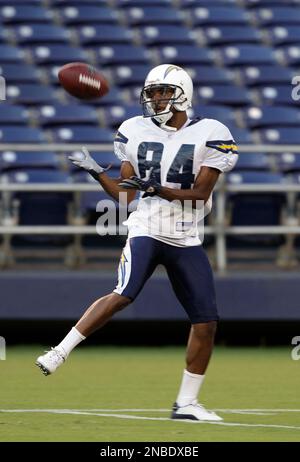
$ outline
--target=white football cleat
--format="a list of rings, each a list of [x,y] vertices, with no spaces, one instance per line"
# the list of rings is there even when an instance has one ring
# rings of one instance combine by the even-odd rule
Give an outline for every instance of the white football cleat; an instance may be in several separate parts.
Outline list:
[[[42,371],[45,376],[49,375],[56,371],[56,369],[64,363],[66,358],[62,353],[62,352],[57,349],[53,348],[50,348],[52,349],[45,354],[38,357],[35,363]]]
[[[214,412],[206,410],[202,405],[195,401],[190,404],[185,406],[179,407],[177,403],[174,403],[172,412],[171,419],[191,420],[198,421],[214,421],[216,422],[224,420]]]

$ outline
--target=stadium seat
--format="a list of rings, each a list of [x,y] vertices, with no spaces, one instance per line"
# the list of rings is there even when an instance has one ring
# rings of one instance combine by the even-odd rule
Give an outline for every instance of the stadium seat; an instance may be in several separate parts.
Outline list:
[[[264,143],[283,144],[300,144],[300,133],[299,128],[293,127],[286,127],[282,128],[278,127],[276,128],[261,129],[254,133],[258,138],[260,142]]]
[[[13,5],[11,4],[0,7],[0,21],[7,24],[23,23],[38,22],[40,23],[45,22],[51,22],[53,17],[53,12],[43,7],[37,5],[23,4],[19,4]]]
[[[300,126],[300,109],[293,108],[282,106],[265,106],[257,107],[252,106],[242,111],[242,116],[243,124],[251,129],[256,128],[264,127],[291,126]]]
[[[51,0],[51,4],[54,6],[58,6],[63,7],[68,6],[72,6],[77,4],[82,5],[82,0]],[[85,0],[85,4],[91,6],[107,6],[107,0]]]
[[[149,25],[153,26],[159,24],[182,24],[183,17],[182,12],[171,8],[146,6],[144,7],[139,7],[127,8],[123,10],[123,14],[127,24],[131,27],[138,25]]]
[[[263,31],[264,36],[266,37],[269,42],[271,46],[285,45],[289,44],[296,43],[296,44],[300,42],[300,33],[299,26],[293,25],[279,25],[274,27],[268,28]]]
[[[7,86],[6,91],[6,97],[8,101],[16,102],[19,104],[26,104],[30,105],[52,103],[56,100],[56,95],[54,89],[50,87],[44,85],[32,84],[15,84]]]
[[[68,125],[53,129],[51,132],[54,142],[87,143],[112,143],[113,139],[113,133],[109,130],[104,128],[76,125]]]
[[[300,63],[300,47],[298,44],[294,44],[289,46],[284,46],[276,49],[275,53],[276,53],[277,58],[287,66],[298,66]]]
[[[268,84],[272,85],[275,84],[290,84],[291,80],[294,73],[291,69],[278,65],[265,65],[255,66],[254,65],[247,67],[243,67],[237,71],[239,76],[240,81],[245,85],[252,86],[264,85]]]
[[[189,117],[193,118],[197,117],[213,119],[216,119],[221,122],[228,126],[235,125],[236,121],[234,112],[231,108],[224,106],[215,106],[217,105],[208,106],[196,105],[189,109]]]
[[[157,59],[159,63],[164,63],[169,62],[183,66],[190,64],[208,64],[212,63],[212,57],[209,49],[201,48],[197,46],[189,45],[177,45],[175,46],[167,46],[156,48],[154,48]]]
[[[296,154],[291,152],[286,152],[275,156],[276,162],[276,166],[278,170],[284,173],[287,173],[300,172],[300,153]]]
[[[212,46],[217,45],[231,44],[242,43],[259,43],[261,40],[261,35],[260,31],[252,27],[248,26],[233,26],[231,25],[219,26],[215,26],[196,28],[193,30],[205,41],[206,45]]]
[[[5,44],[0,44],[0,64],[5,63],[18,63],[22,62],[25,56],[24,51],[17,47]]]
[[[259,7],[252,10],[251,13],[254,20],[260,27],[263,26],[282,25],[289,24],[287,25],[296,24],[300,24],[300,12],[299,8],[295,8],[286,6],[282,6],[282,1],[279,6],[266,7],[262,8]]]
[[[234,172],[247,170],[250,171],[269,171],[270,169],[271,163],[267,154],[254,152],[247,153],[243,152],[239,153],[239,157],[237,162],[234,168]]]
[[[89,100],[89,104],[95,106],[103,107],[115,105],[118,105],[123,102],[123,98],[119,88],[115,87],[111,87],[110,90],[104,97],[92,100]],[[73,97],[69,96],[67,101],[74,102],[79,102]]]
[[[138,29],[139,38],[143,45],[147,46],[162,45],[185,44],[190,45],[194,45],[195,41],[194,39],[195,35],[194,32],[182,26],[178,25],[159,25],[149,25]]]
[[[114,0],[115,5],[117,8],[140,7],[149,6],[149,0]],[[167,8],[172,7],[172,0],[151,0],[151,5],[154,6],[169,7]]]
[[[232,106],[240,106],[247,105],[251,102],[249,94],[245,88],[232,85],[208,85],[206,86],[201,86],[195,89],[196,96],[200,104],[224,104]]]
[[[206,84],[210,85],[217,84],[232,84],[233,74],[232,76],[232,71],[222,68],[213,66],[203,65],[192,65],[194,66],[186,65],[185,69],[191,77],[193,81],[194,86]]]
[[[41,45],[29,47],[27,50],[30,51],[33,61],[38,64],[62,63],[63,64],[74,61],[75,62],[85,61],[89,61],[89,57],[85,50],[81,48],[76,47],[67,45],[55,44],[51,44],[49,45]]]
[[[274,52],[271,48],[261,45],[252,45],[244,44],[242,45],[232,45],[218,48],[218,51],[220,58],[222,61],[224,66],[248,66],[252,64],[254,65],[265,64],[270,65],[276,63]]]
[[[285,193],[281,192],[259,192],[255,193],[239,192],[235,193],[231,192],[229,195],[229,206],[231,210],[231,215],[230,226],[277,226],[281,224],[281,216],[285,200]],[[229,173],[226,178],[228,184],[258,184],[274,185],[285,184],[285,177],[279,173],[275,173],[263,171],[239,171]],[[267,235],[245,235],[230,237],[228,240],[229,245],[233,247],[238,246],[276,246],[283,243],[283,238],[280,236]]]
[[[84,46],[89,45],[97,45],[120,43],[126,44],[127,43],[131,43],[133,38],[133,34],[130,30],[120,26],[119,25],[107,24],[96,25],[90,24],[78,28],[74,30],[79,40],[80,44]]]
[[[232,136],[233,134],[234,139],[238,145],[241,144],[253,144],[253,139],[252,134],[249,130],[241,128],[238,128],[232,125],[233,126],[227,127],[230,129]]]
[[[7,33],[6,28],[4,28],[1,24],[0,26],[0,42],[5,42],[7,38]]]
[[[70,124],[81,124],[98,125],[99,122],[97,114],[95,110],[92,106],[81,104],[65,104],[67,105],[59,104],[50,104],[37,108],[36,118],[39,124],[46,127],[49,126],[61,125]]]
[[[145,79],[147,75],[151,69],[151,66],[142,64],[140,65],[126,65],[114,67],[111,71],[112,73],[113,80],[118,86],[122,86],[139,85],[143,86]]]
[[[142,47],[135,46],[131,45],[108,45],[104,46],[96,47],[91,47],[96,55],[96,59],[99,64],[103,66],[117,66],[115,65],[134,63],[147,64],[149,60],[147,50]]]
[[[193,27],[197,26],[210,25],[214,26],[217,25],[239,25],[248,25],[248,19],[247,12],[243,9],[233,5],[228,6],[204,5],[202,6],[192,6],[187,10],[188,14],[188,19],[192,22]]]
[[[117,16],[116,12],[112,9],[105,6],[98,6],[82,5],[82,1],[81,4],[74,5],[61,8],[57,10],[61,20],[64,24],[68,26],[78,24],[101,23],[108,24],[113,23],[117,23]]]
[[[16,125],[8,125],[6,126],[2,125],[0,129],[0,143],[38,143],[47,142],[47,139],[43,131],[36,128],[31,127],[27,127]]]
[[[22,125],[27,124],[29,117],[28,111],[25,106],[14,105],[5,103],[6,102],[1,102],[0,107],[0,124],[2,125],[11,124]]]
[[[178,6],[185,9],[190,8],[194,8],[197,6],[203,6],[208,7],[213,5],[214,6],[227,6],[227,7],[232,5],[235,6],[236,2],[236,0],[177,0]]]
[[[44,43],[61,43],[68,44],[70,40],[70,31],[62,27],[56,25],[48,24],[23,24],[19,25],[13,29],[13,33],[15,41],[19,44]]]
[[[123,121],[133,117],[142,115],[142,109],[141,105],[132,105],[128,106],[122,105],[108,107],[105,109],[103,109],[103,117],[106,125],[113,128],[117,128]]]
[[[60,166],[59,158],[58,155],[52,152],[37,152],[17,151],[19,152],[11,151],[5,151],[0,154],[0,169],[2,172],[10,170],[18,170],[20,171],[25,169],[42,168],[53,169],[58,170]]]
[[[270,104],[279,105],[283,104],[284,105],[294,105],[297,103],[292,98],[292,88],[291,84],[289,85],[271,85],[259,87],[255,87],[255,92],[259,101],[261,105],[266,105]]]
[[[28,64],[2,63],[0,65],[0,74],[5,76],[7,82],[10,84],[18,82],[23,83],[21,82],[32,83],[39,83],[41,76],[41,70],[34,66]]]

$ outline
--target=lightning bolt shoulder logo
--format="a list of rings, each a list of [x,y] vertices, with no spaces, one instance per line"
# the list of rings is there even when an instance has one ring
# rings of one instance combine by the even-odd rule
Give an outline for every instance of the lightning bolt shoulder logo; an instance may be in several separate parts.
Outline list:
[[[206,143],[206,147],[209,147],[217,150],[223,153],[237,153],[237,146],[234,140],[212,140],[207,142]]]

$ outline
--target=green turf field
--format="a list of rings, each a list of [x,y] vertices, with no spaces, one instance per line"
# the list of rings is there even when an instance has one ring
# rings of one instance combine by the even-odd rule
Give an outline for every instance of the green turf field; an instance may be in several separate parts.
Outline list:
[[[54,375],[44,377],[34,363],[35,359],[43,350],[40,346],[22,347],[7,347],[7,361],[0,361],[1,392],[0,401],[0,441],[84,441],[113,442],[135,441],[156,442],[181,441],[191,442],[214,441],[300,441],[300,361],[292,361],[290,348],[216,348],[201,393],[201,402],[211,409],[217,410],[224,420],[221,424],[215,423],[182,422],[169,420],[171,406],[176,397],[184,364],[184,347],[78,347],[66,362]]]

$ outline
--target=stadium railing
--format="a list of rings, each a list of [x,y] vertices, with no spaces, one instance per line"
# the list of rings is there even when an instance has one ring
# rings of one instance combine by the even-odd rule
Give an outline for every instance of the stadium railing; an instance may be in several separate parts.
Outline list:
[[[227,251],[226,236],[255,235],[300,235],[300,226],[296,224],[294,219],[290,220],[287,225],[271,226],[232,226],[227,223],[226,214],[226,202],[228,193],[245,192],[249,193],[270,192],[277,192],[300,194],[300,184],[226,184],[225,176],[221,176],[215,189],[216,194],[214,207],[215,211],[215,222],[213,226],[205,226],[205,234],[215,236],[216,260],[216,268],[221,272],[227,269]],[[79,236],[96,234],[96,225],[34,226],[21,226],[17,224],[6,224],[0,223],[0,233],[9,240],[13,235],[50,235],[70,235]],[[102,190],[101,186],[96,184],[77,183],[67,184],[46,184],[42,183],[28,184],[0,183],[0,193],[25,192],[48,192],[52,191],[59,192],[73,192],[78,197],[82,192]],[[82,144],[34,144],[0,143],[0,152],[7,151],[37,152],[42,151],[61,152],[65,153],[82,149]],[[262,152],[276,154],[287,152],[300,153],[300,145],[245,144],[239,146],[239,152],[249,153],[254,152]],[[86,144],[87,149],[91,152],[105,152],[113,149],[111,144]],[[106,232],[113,232],[115,228],[106,228]],[[8,245],[5,250],[9,251]]]

